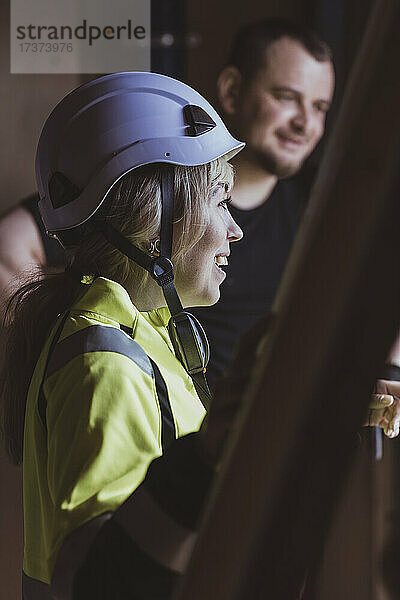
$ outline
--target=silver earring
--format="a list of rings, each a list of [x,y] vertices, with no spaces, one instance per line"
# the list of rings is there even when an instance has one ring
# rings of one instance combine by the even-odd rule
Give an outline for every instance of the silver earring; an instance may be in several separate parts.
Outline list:
[[[150,245],[148,250],[150,255],[153,256],[159,256],[160,254],[160,246],[159,248],[160,240],[158,239],[155,240],[150,242]]]

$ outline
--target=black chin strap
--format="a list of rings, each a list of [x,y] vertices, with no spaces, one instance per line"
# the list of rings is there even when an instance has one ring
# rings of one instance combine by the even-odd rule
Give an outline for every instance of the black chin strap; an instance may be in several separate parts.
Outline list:
[[[162,200],[162,209],[160,239],[160,256],[155,258],[150,256],[131,243],[118,231],[106,221],[98,223],[106,239],[115,247],[150,273],[160,286],[171,314],[171,318],[168,324],[168,330],[176,355],[192,379],[196,390],[203,404],[208,408],[211,399],[211,395],[205,374],[209,356],[209,347],[206,335],[201,325],[194,316],[184,310],[176,290],[174,283],[173,265],[171,261],[172,248],[173,226],[174,175],[172,169],[168,169],[162,176],[161,188]]]
[[[101,226],[103,233],[108,241],[125,255],[150,273],[150,274],[162,288],[171,315],[175,315],[183,311],[183,307],[181,303],[175,287],[173,283],[174,276],[173,271],[173,264],[168,258],[160,256],[155,258],[150,256],[134,245],[117,230],[107,222],[103,222]]]
[[[174,210],[174,172],[169,168],[167,171],[162,173],[161,186],[162,211],[161,218],[160,241],[160,256],[171,259],[172,253],[173,228]]]

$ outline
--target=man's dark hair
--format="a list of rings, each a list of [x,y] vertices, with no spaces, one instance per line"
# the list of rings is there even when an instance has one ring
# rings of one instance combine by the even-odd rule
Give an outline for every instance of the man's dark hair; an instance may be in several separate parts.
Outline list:
[[[233,41],[227,64],[236,66],[245,79],[251,79],[256,72],[265,65],[267,49],[272,43],[283,37],[288,37],[298,42],[319,62],[332,61],[332,53],[328,45],[317,36],[312,30],[285,19],[267,19],[251,23],[245,26],[238,31]]]

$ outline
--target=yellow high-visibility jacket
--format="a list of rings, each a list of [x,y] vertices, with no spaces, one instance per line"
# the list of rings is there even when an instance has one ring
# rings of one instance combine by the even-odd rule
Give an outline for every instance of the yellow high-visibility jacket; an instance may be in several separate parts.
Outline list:
[[[30,384],[26,409],[23,464],[25,537],[24,572],[30,577],[49,584],[59,549],[68,534],[91,519],[108,511],[115,511],[144,480],[150,463],[163,454],[166,442],[198,430],[205,415],[205,410],[196,393],[192,381],[175,356],[166,328],[170,315],[167,307],[142,314],[133,305],[126,290],[115,282],[99,277],[89,282],[86,291],[69,311],[56,345],[51,347],[62,316],[55,325],[41,353]]]

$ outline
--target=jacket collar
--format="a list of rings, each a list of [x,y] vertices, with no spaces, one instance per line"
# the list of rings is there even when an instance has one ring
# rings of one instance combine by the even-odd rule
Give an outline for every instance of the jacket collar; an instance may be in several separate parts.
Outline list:
[[[86,285],[87,289],[78,301],[74,304],[73,309],[75,310],[95,313],[133,330],[135,329],[139,316],[139,312],[132,302],[128,293],[122,285],[112,280],[103,277],[85,276],[81,280]],[[151,321],[154,325],[166,327],[170,318],[170,311],[166,306],[152,311],[142,313],[144,317]]]

